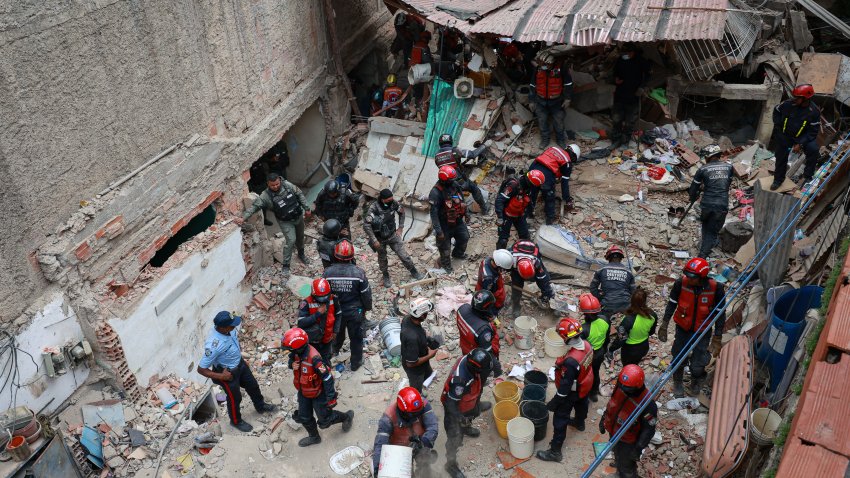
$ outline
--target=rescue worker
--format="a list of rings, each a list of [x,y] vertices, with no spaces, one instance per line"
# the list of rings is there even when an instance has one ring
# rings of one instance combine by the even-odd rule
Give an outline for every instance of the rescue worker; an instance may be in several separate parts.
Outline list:
[[[584,318],[583,333],[582,337],[590,343],[593,350],[592,366],[594,375],[589,397],[591,401],[596,402],[598,398],[600,383],[600,369],[606,355],[609,342],[610,320],[607,316],[601,314],[602,309],[599,301],[596,297],[589,293],[580,294],[579,301],[579,309]]]
[[[515,317],[520,315],[521,307],[522,291],[525,281],[533,279],[541,292],[540,299],[543,307],[547,307],[550,299],[554,297],[554,291],[551,284],[550,276],[542,260],[542,256],[536,244],[529,240],[519,240],[512,246],[511,251],[514,258],[514,267],[511,271],[511,277],[512,289],[511,293],[512,307],[512,313]]]
[[[521,83],[528,81],[528,77],[523,55],[515,42],[500,39],[497,46],[498,54],[498,61],[506,75],[513,83]]]
[[[252,204],[243,214],[241,219],[236,222],[241,224],[258,211],[270,209],[274,212],[284,237],[284,242],[282,254],[282,273],[287,276],[290,272],[290,264],[293,248],[297,249],[298,257],[302,263],[309,264],[304,249],[304,218],[309,215],[309,207],[305,197],[298,187],[274,173],[269,173],[267,180],[267,188],[254,200]]]
[[[611,362],[613,352],[622,348],[621,359],[623,365],[633,364],[637,366],[649,351],[649,337],[655,334],[657,319],[657,314],[647,304],[647,291],[639,287],[632,294],[630,306],[625,312],[625,316],[617,328],[617,336],[609,348],[608,358]]]
[[[354,412],[350,410],[344,413],[334,410],[337,405],[337,393],[334,386],[334,379],[329,365],[315,348],[309,345],[307,333],[302,329],[296,327],[288,330],[282,340],[282,348],[290,351],[288,367],[293,371],[294,377],[293,383],[297,391],[298,411],[293,414],[293,419],[303,425],[308,435],[297,442],[300,447],[306,447],[322,442],[317,428],[325,429],[334,424],[341,423],[343,432],[349,432],[353,422]]]
[[[499,358],[500,345],[498,331],[493,322],[495,316],[490,312],[495,301],[493,294],[487,290],[480,290],[474,293],[470,304],[463,304],[456,311],[456,321],[459,332],[459,345],[463,354],[468,354],[474,349],[482,349],[491,355],[492,370],[494,378],[501,376],[503,372]],[[482,372],[483,377],[488,377],[491,369],[487,369]]]
[[[611,397],[599,423],[599,432],[603,434],[607,433],[613,437],[636,409],[641,402],[649,393],[645,386],[644,372],[638,365],[625,365],[620,374]],[[649,400],[640,415],[613,447],[614,460],[619,478],[638,478],[637,469],[637,463],[643,451],[650,442],[655,433],[658,413],[657,406],[654,400]]]
[[[569,106],[573,88],[573,82],[568,69],[562,69],[562,65],[555,62],[552,57],[548,57],[537,66],[530,86],[534,109],[541,135],[540,147],[541,151],[548,146],[550,141],[550,125],[554,130],[557,143],[561,148],[566,148],[566,140],[564,120],[565,116],[565,109]]]
[[[769,189],[776,190],[783,182],[787,173],[789,152],[793,149],[797,153],[804,152],[806,157],[803,175],[804,182],[808,182],[813,178],[819,157],[819,148],[816,140],[820,130],[820,121],[821,111],[811,100],[815,93],[813,86],[809,84],[802,84],[796,86],[792,91],[792,98],[776,106],[772,116],[774,126],[773,130],[776,146],[774,179]]]
[[[457,452],[463,442],[463,436],[480,437],[480,430],[472,426],[472,420],[491,408],[491,402],[480,400],[484,382],[486,378],[485,372],[491,369],[491,354],[477,347],[468,354],[461,357],[455,364],[446,380],[441,397],[441,401],[444,407],[444,426],[447,436],[446,451],[447,461],[444,468],[451,478],[464,478],[465,476],[458,466],[457,459]]]
[[[458,174],[455,168],[447,165],[440,168],[438,174],[438,181],[429,193],[430,215],[432,225],[436,238],[436,244],[440,254],[440,265],[449,273],[454,272],[450,258],[463,259],[467,257],[465,252],[469,239],[469,233],[466,224],[469,215],[463,197],[463,186],[456,181]],[[452,250],[452,238],[455,242]]]
[[[720,231],[724,225],[726,216],[728,211],[729,195],[733,172],[732,165],[722,160],[722,153],[718,151],[705,157],[706,164],[700,167],[695,174],[689,188],[689,198],[692,203],[699,199],[702,190],[701,210],[700,215],[702,238],[698,257],[706,258],[710,256],[713,247],[717,243]]]
[[[612,143],[615,147],[621,144],[628,144],[633,133],[635,124],[639,115],[641,98],[644,93],[644,89],[650,77],[650,65],[642,56],[640,51],[633,43],[626,43],[620,47],[621,56],[616,60],[613,71],[615,87],[613,104],[611,110],[611,117],[613,125],[612,132]]]
[[[401,51],[403,55],[404,68],[408,67],[407,62],[411,55],[411,51],[414,43],[421,32],[425,31],[425,24],[423,20],[414,15],[410,15],[404,12],[399,12],[394,19],[394,25],[396,36],[391,46],[390,51],[395,54]]]
[[[404,91],[396,85],[396,76],[393,74],[389,74],[387,78],[386,85],[383,92],[383,96],[382,109],[386,109],[383,114],[383,116],[397,118],[401,109],[401,102]],[[394,105],[391,108],[390,105]]]
[[[372,451],[374,476],[378,476],[380,468],[381,450],[384,445],[407,446],[413,448],[413,457],[416,468],[413,476],[430,476],[430,463],[436,459],[437,452],[433,450],[439,431],[439,424],[438,419],[429,402],[413,387],[405,387],[400,390],[394,402],[389,404],[379,421]]]
[[[316,248],[324,269],[325,269],[335,262],[334,253],[334,248],[340,238],[340,234],[342,227],[339,221],[335,219],[329,219],[323,224],[321,237],[316,242]]]
[[[355,256],[354,247],[348,239],[342,239],[335,247],[334,256],[337,262],[326,269],[323,276],[330,283],[332,292],[338,300],[340,311],[340,323],[334,345],[334,355],[341,350],[345,340],[347,331],[350,339],[351,361],[351,371],[359,370],[363,360],[363,322],[365,318],[365,313],[372,309],[372,293],[368,279],[363,269],[357,266],[352,262]]]
[[[363,220],[363,227],[368,239],[369,246],[378,254],[378,264],[383,276],[383,285],[388,288],[392,286],[388,265],[387,247],[391,248],[396,254],[401,262],[415,280],[425,277],[416,268],[410,256],[406,251],[401,237],[405,216],[405,210],[398,202],[394,200],[392,191],[384,188],[379,194],[379,198],[370,204]],[[399,219],[397,228],[395,217],[397,213]]]
[[[503,182],[495,201],[496,223],[498,227],[498,239],[496,245],[496,249],[504,249],[507,245],[512,226],[516,228],[519,239],[530,239],[527,217],[527,209],[531,202],[530,193],[532,187],[541,188],[545,182],[545,174],[538,170],[532,170],[517,177],[511,176]]]
[[[413,45],[408,63],[410,67],[421,64],[432,64],[433,59],[429,44],[431,40],[432,36],[430,31],[425,30],[419,34],[418,40]]]
[[[556,331],[568,347],[567,353],[555,361],[555,374],[556,394],[547,404],[547,409],[553,412],[553,433],[548,450],[539,450],[536,455],[540,460],[560,462],[563,458],[562,449],[566,436],[566,429],[569,424],[580,431],[584,431],[589,406],[588,397],[593,381],[593,372],[591,367],[592,351],[590,344],[581,338],[583,326],[576,320],[565,316],[559,321]],[[575,417],[571,418],[572,411],[575,411]]]
[[[616,314],[624,311],[629,306],[632,294],[636,286],[634,276],[622,261],[625,256],[623,249],[616,245],[612,245],[605,251],[605,258],[609,263],[595,272],[589,287],[590,291],[602,304],[602,314],[611,319]]]
[[[338,181],[331,179],[326,182],[323,188],[316,197],[315,204],[314,214],[324,221],[331,219],[336,219],[341,224],[341,236],[349,238],[351,237],[349,225],[349,220],[353,215],[359,203],[359,196],[351,192],[348,188],[344,188]]]
[[[486,290],[491,292],[495,298],[494,303],[490,311],[493,316],[496,317],[504,306],[506,298],[506,294],[502,272],[513,269],[513,256],[509,250],[503,249],[498,249],[493,252],[492,256],[482,260],[479,266],[478,276],[475,291]]]
[[[475,201],[479,206],[483,214],[489,214],[489,207],[485,201],[482,193],[477,184],[469,179],[468,175],[465,171],[466,163],[470,159],[478,161],[478,159],[488,146],[476,143],[476,149],[472,150],[466,150],[455,147],[453,143],[453,137],[449,134],[444,134],[439,137],[439,147],[438,151],[435,155],[435,163],[439,169],[445,166],[453,166],[457,172],[458,177],[457,181],[464,187],[464,189],[469,191]]]
[[[683,275],[673,284],[663,318],[658,331],[658,338],[663,342],[667,342],[667,329],[672,316],[676,326],[672,354],[675,359],[684,349],[693,336],[702,332],[710,325],[708,319],[715,307],[720,311],[715,318],[714,335],[707,334],[699,341],[683,365],[673,372],[673,393],[676,398],[684,398],[685,390],[683,384],[684,365],[689,364],[691,379],[688,394],[692,396],[698,395],[707,374],[705,368],[710,360],[710,354],[717,356],[721,347],[721,339],[725,318],[725,291],[723,285],[708,277],[710,266],[704,259],[698,257],[688,260],[683,270]]]
[[[199,374],[210,379],[216,384],[222,387],[225,392],[227,409],[231,425],[240,431],[246,433],[254,430],[251,424],[242,419],[240,406],[242,401],[241,388],[245,389],[252,401],[258,413],[268,413],[276,411],[279,407],[265,402],[257,382],[248,364],[242,357],[237,328],[241,322],[241,317],[226,311],[220,311],[214,318],[214,329],[205,342],[204,347],[204,355],[200,360],[196,370]]]
[[[569,187],[569,182],[574,163],[578,162],[580,155],[580,148],[575,144],[571,144],[567,150],[555,146],[547,148],[544,152],[533,161],[529,167],[529,171],[541,171],[546,179],[541,186],[530,185],[530,203],[527,209],[527,217],[533,217],[538,194],[542,191],[546,224],[550,225],[555,223],[555,188],[559,180],[561,185],[561,197],[569,211],[574,207]]]
[[[311,295],[301,301],[299,306],[297,326],[302,329],[308,334],[309,344],[319,352],[326,363],[330,363],[332,356],[332,344],[339,330],[340,322],[340,312],[328,281],[323,278],[313,279],[311,286]]]
[[[422,393],[424,381],[433,373],[429,360],[435,356],[439,345],[436,340],[428,336],[422,325],[434,307],[433,303],[426,298],[420,297],[411,301],[408,314],[402,321],[400,334],[402,366],[408,378],[410,386]]]

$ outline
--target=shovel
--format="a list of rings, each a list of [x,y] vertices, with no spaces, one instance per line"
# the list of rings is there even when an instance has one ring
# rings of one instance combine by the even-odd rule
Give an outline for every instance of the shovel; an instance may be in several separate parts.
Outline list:
[[[672,227],[675,229],[679,229],[683,220],[687,217],[687,215],[691,209],[695,202],[696,201],[692,201],[688,206],[681,218],[678,218],[678,220],[675,220]]]

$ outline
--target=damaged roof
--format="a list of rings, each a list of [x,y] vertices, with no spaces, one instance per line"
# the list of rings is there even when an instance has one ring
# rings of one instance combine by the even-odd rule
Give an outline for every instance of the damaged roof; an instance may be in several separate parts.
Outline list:
[[[628,2],[621,0],[470,0],[450,2],[446,0],[402,0],[402,4],[435,23],[456,28],[467,35],[488,33],[509,37],[522,42],[542,41],[583,46],[621,41],[646,42],[660,40],[722,40],[728,11],[731,6],[727,0],[632,0]]]

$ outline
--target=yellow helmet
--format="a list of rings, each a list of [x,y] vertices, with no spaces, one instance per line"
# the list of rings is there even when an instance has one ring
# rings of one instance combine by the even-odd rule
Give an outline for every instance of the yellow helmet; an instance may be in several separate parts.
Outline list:
[[[394,86],[396,83],[396,76],[393,74],[389,74],[386,81],[389,87],[390,86]]]

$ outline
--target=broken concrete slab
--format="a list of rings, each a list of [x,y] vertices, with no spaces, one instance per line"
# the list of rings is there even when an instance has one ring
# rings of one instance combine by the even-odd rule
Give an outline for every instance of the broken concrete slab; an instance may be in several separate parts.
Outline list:
[[[425,123],[379,116],[374,116],[369,118],[369,122],[370,132],[399,136],[424,136],[425,130]]]
[[[567,108],[564,121],[565,129],[575,131],[588,131],[597,128],[605,129],[605,125],[594,118],[581,113],[572,108]]]

